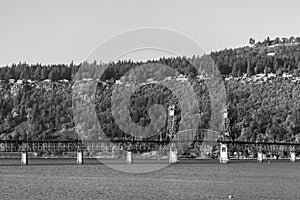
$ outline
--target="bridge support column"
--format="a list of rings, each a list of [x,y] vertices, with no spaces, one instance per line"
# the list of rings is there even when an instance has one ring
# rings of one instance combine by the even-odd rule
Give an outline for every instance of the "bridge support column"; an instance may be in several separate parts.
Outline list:
[[[263,155],[261,150],[259,150],[257,154],[257,160],[258,162],[262,162],[263,160]]]
[[[296,155],[294,151],[291,151],[290,154],[290,161],[295,162],[296,160]]]
[[[125,151],[125,162],[129,164],[133,163],[133,159],[132,152],[130,151]]]
[[[228,157],[228,153],[227,146],[224,144],[220,143],[220,163],[227,163],[229,161]]]
[[[169,157],[169,163],[178,163],[177,153],[177,149],[176,149],[175,145],[171,144],[170,148]]]
[[[24,165],[28,165],[28,153],[26,152],[21,152],[21,164]]]
[[[77,151],[77,164],[83,164],[84,162],[83,155],[83,151]]]

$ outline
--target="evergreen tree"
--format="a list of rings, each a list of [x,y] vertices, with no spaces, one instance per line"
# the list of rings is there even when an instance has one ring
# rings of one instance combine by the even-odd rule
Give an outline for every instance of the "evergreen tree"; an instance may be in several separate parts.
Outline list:
[[[253,71],[250,58],[248,55],[247,62],[247,76],[249,77],[253,75]]]
[[[13,79],[14,77],[14,73],[12,69],[13,68],[7,68],[5,76],[5,80]]]
[[[41,71],[42,71],[40,66],[37,66],[35,70],[33,75],[33,79],[39,81],[41,80]]]
[[[41,80],[44,80],[48,78],[48,71],[46,67],[43,67],[41,71]]]

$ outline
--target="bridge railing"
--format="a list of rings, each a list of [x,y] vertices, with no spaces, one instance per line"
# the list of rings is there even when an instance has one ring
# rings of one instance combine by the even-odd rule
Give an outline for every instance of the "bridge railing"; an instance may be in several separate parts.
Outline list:
[[[77,140],[66,141],[58,140],[31,141],[17,140],[0,140],[0,152],[36,152],[44,150],[52,151],[56,150],[67,151],[71,152],[83,150],[92,151],[103,151],[104,149],[111,150],[117,148],[120,150],[125,150],[138,149],[142,151],[145,150],[163,148],[168,148],[172,144],[186,143],[189,144],[197,143],[204,144],[216,145],[222,143],[232,146],[238,147],[239,146],[250,146],[260,148],[278,149],[283,148],[282,150],[288,150],[292,148],[300,148],[300,143],[284,142],[256,142],[238,141],[219,139],[210,141],[199,138],[187,138],[179,137],[172,140],[173,141],[167,140],[162,141],[149,139],[147,140],[135,140],[117,139],[109,141],[107,140],[83,140],[85,141]]]

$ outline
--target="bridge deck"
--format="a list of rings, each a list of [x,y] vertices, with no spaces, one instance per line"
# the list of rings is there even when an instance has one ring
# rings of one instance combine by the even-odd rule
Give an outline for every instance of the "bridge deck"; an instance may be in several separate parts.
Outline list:
[[[222,143],[234,146],[235,147],[245,146],[262,147],[284,147],[285,150],[289,150],[291,148],[295,148],[300,147],[300,143],[284,142],[249,142],[243,141],[221,140],[208,141],[202,140],[192,140],[188,139],[184,140],[177,140],[168,141],[148,140],[95,140],[88,140],[80,141],[82,140],[65,141],[57,140],[35,141],[9,140],[0,140],[0,152],[21,152],[25,151],[30,152],[35,152],[43,150],[47,150],[54,151],[52,150],[71,151],[81,151],[85,150],[90,151],[102,151],[106,149],[114,149],[116,148],[128,150],[129,149],[136,149],[145,150],[154,149],[169,148],[171,144],[177,144],[184,143],[189,144],[196,143],[213,145],[214,144]]]

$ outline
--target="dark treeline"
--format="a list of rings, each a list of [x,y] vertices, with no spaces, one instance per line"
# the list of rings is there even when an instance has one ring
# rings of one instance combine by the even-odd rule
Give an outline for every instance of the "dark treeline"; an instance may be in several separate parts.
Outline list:
[[[271,40],[266,40],[264,43],[259,43],[253,47],[248,46],[234,49],[227,49],[211,53],[211,55],[219,69],[222,75],[231,75],[235,77],[239,77],[246,73],[249,77],[250,76],[261,73],[267,74],[268,73],[275,73],[279,76],[284,73],[288,73],[292,74],[299,75],[300,65],[300,42],[273,44],[273,41],[268,43]]]
[[[290,39],[284,38],[280,39],[276,37],[273,41],[268,38],[264,41],[255,43],[254,39],[250,38],[250,43],[254,44],[253,48],[248,46],[232,49],[225,49],[220,51],[212,52],[210,54],[222,75],[231,75],[235,77],[242,76],[244,73],[250,76],[261,73],[275,73],[278,75],[282,75],[283,73],[287,73],[299,75],[300,65],[300,38],[291,37]],[[96,78],[93,76],[99,74],[99,68],[102,69],[105,64],[90,63],[84,62],[78,65],[74,65],[72,61],[69,65],[65,64],[42,65],[38,63],[34,64],[20,63],[9,66],[0,67],[0,80],[7,80],[12,79],[19,80],[26,80],[41,81],[48,79],[55,81],[64,79],[68,80],[72,80],[72,75],[75,74],[80,66],[87,72],[85,76],[89,78]],[[107,75],[116,79],[121,76],[124,72],[133,67],[142,64],[142,62],[122,61],[114,63],[109,63],[108,66]],[[158,61],[150,61],[156,63],[166,64],[177,68],[183,74],[191,73],[195,74],[190,67],[187,62],[180,62],[180,66],[178,59],[161,59]],[[196,60],[194,56],[190,61],[192,64]]]
[[[93,62],[93,63],[84,62],[79,65],[53,65],[49,66],[21,64],[1,68],[1,73],[5,73],[4,78],[0,85],[0,139],[31,139],[35,140],[58,139],[77,139],[79,134],[84,134],[86,139],[99,139],[97,131],[96,122],[91,120],[90,116],[83,113],[86,109],[82,106],[83,111],[80,115],[83,121],[78,120],[75,127],[72,112],[72,100],[79,105],[82,101],[89,102],[95,91],[89,89],[89,80],[93,79],[108,84],[116,83],[124,73],[142,64],[129,61],[118,61],[120,62],[105,64]],[[170,69],[160,68],[154,71],[139,71],[132,75],[122,80],[128,83],[135,84],[140,84],[146,81],[149,77],[153,77],[157,81],[162,80],[167,77],[176,77],[181,74],[188,78],[197,76],[197,69],[188,61],[184,58],[177,57],[177,58],[160,59],[159,61],[149,61],[148,64],[160,64],[165,65],[177,70],[176,73]],[[133,97],[132,117],[137,124],[147,123],[150,117],[145,114],[149,102],[140,100],[138,93],[134,99]],[[159,104],[169,100],[164,98],[165,92],[162,88],[161,97],[154,94],[158,91],[151,89],[152,92],[146,95],[150,100]],[[97,92],[97,99],[101,99],[101,104],[104,104],[110,100],[110,96],[106,96],[104,91]],[[110,134],[109,137],[117,137],[119,132],[112,124],[106,122]],[[77,92],[72,94],[72,87],[75,81],[79,88]],[[106,114],[108,107],[101,105],[105,108],[102,114]],[[105,69],[106,69],[101,78],[98,74]],[[166,106],[170,105],[167,103],[162,103]],[[88,90],[92,93],[87,94]],[[14,74],[14,76],[8,75],[9,74]],[[96,102],[92,102],[94,106]],[[126,108],[125,104],[122,108]]]
[[[227,87],[227,104],[229,109],[230,127],[232,137],[242,141],[292,141],[299,140],[300,126],[300,89],[299,85],[300,81],[290,80],[292,79],[275,78],[267,81],[257,81],[251,80],[247,83],[243,80],[233,79],[226,81]]]
[[[74,74],[78,68],[78,66],[74,65],[73,62],[72,63],[68,65],[64,64],[42,65],[38,63],[36,64],[32,64],[22,63],[14,64],[14,63],[10,66],[5,66],[0,68],[0,80],[8,81],[10,79],[19,80],[23,80],[42,81],[48,79],[55,81],[64,79],[68,80],[72,80],[72,74]]]

